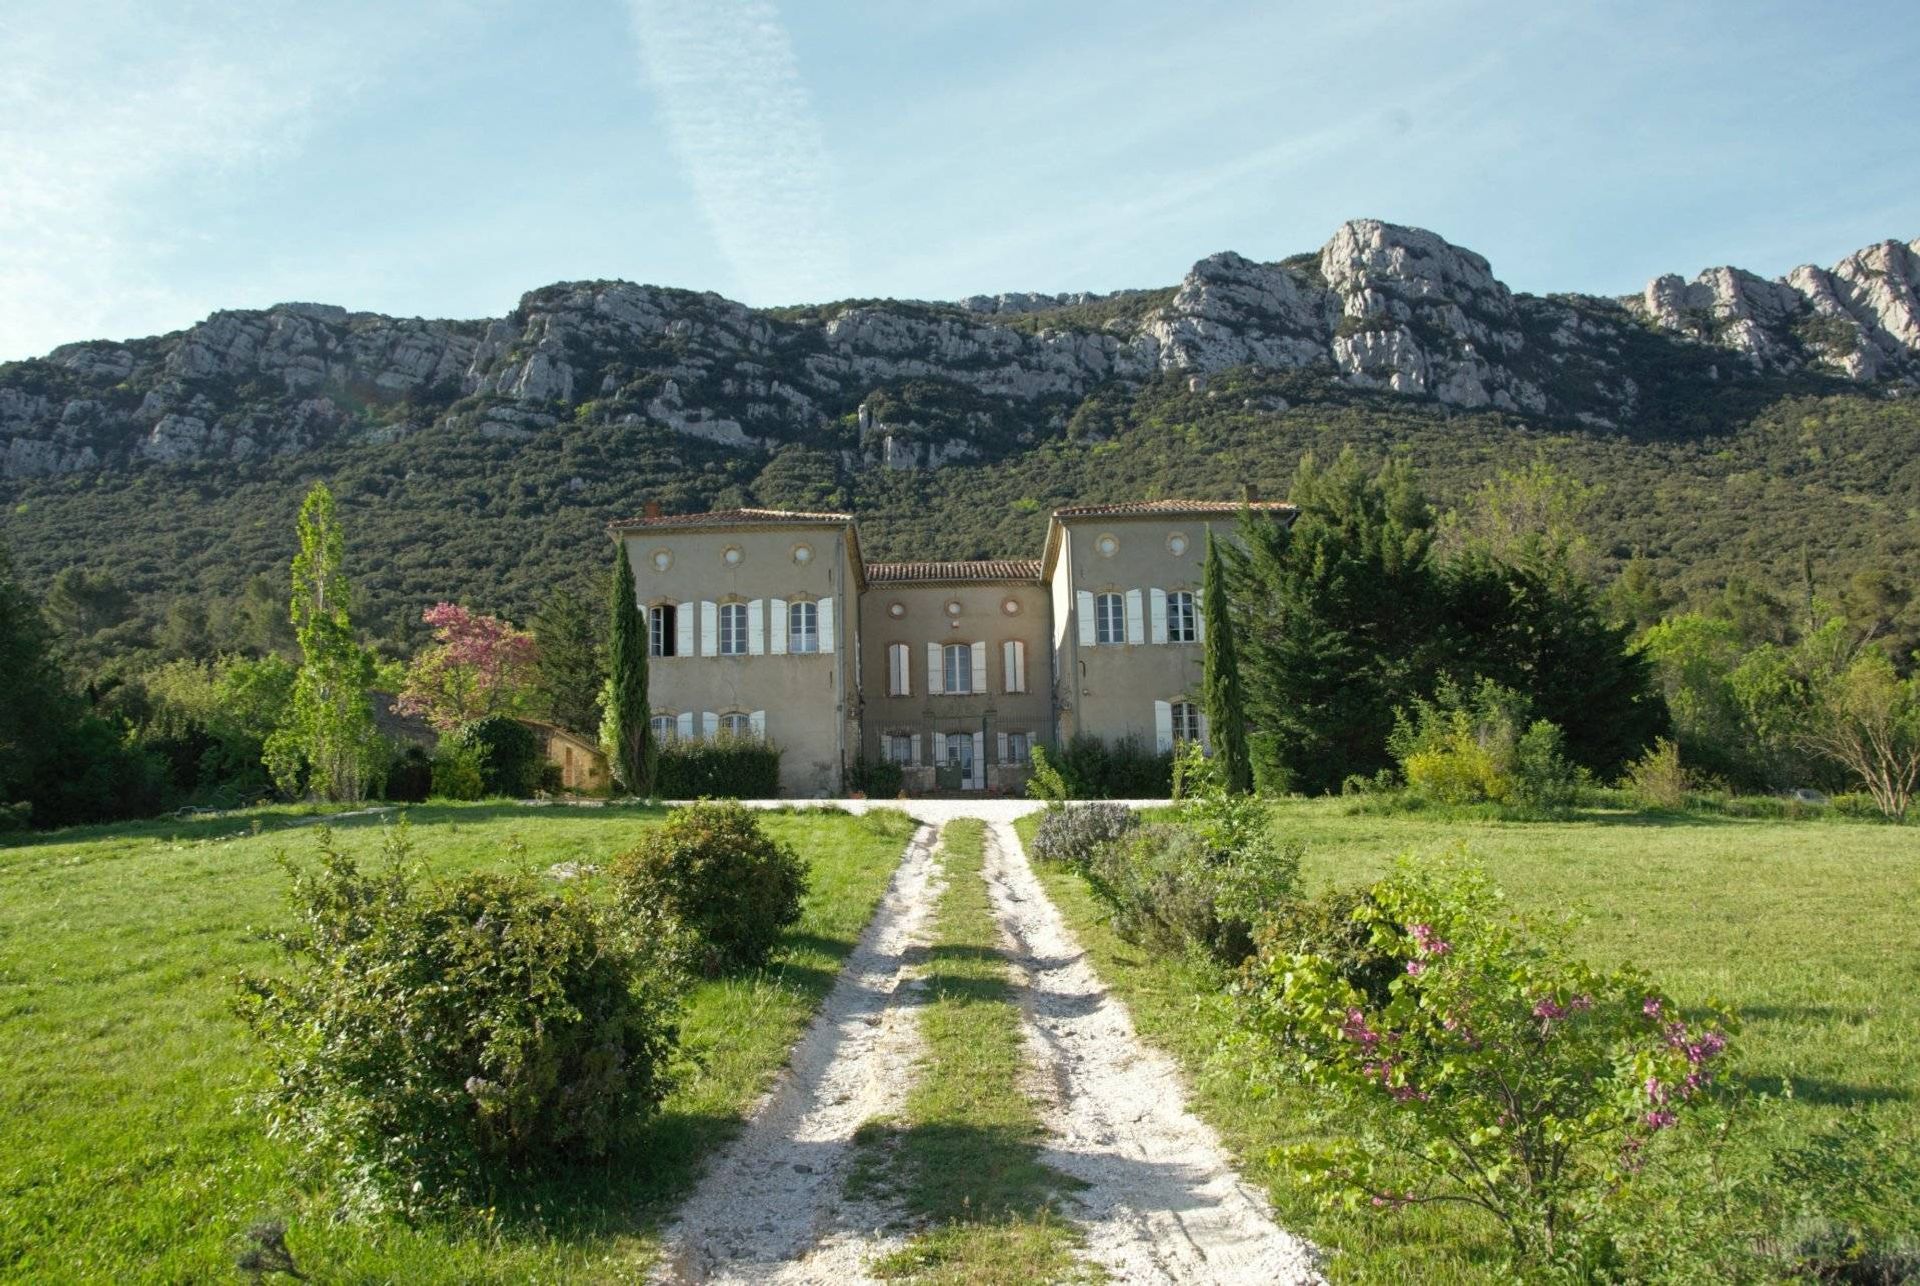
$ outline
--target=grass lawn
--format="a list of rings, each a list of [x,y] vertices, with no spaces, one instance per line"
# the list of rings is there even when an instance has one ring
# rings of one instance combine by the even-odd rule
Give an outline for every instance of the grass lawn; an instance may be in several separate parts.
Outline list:
[[[913,826],[903,815],[770,814],[766,826],[812,860],[813,883],[803,916],[768,969],[696,985],[683,1021],[684,1076],[640,1148],[608,1165],[503,1197],[495,1208],[453,1223],[338,1222],[332,1197],[289,1173],[290,1149],[268,1137],[243,1100],[264,1079],[260,1056],[230,1010],[233,974],[275,966],[275,952],[254,934],[285,919],[287,882],[273,855],[309,856],[312,831],[280,828],[305,818],[290,810],[262,810],[247,817],[70,830],[0,850],[0,1280],[202,1280],[228,1277],[245,1228],[264,1217],[287,1220],[289,1245],[302,1269],[317,1280],[498,1281],[633,1279],[654,1256],[658,1223],[696,1178],[701,1157],[736,1128],[825,994],[879,900]],[[507,865],[516,838],[537,870],[562,861],[600,864],[665,816],[660,810],[535,808],[483,803],[409,808],[417,857],[435,874]],[[362,816],[335,823],[341,848],[376,862],[384,818]]]
[[[984,829],[978,820],[957,820],[944,828],[941,854],[946,880],[924,977],[926,1002],[918,1017],[925,1051],[900,1122],[875,1122],[861,1128],[862,1163],[854,1182],[873,1183],[876,1171],[894,1180],[904,1211],[929,1229],[875,1268],[876,1275],[932,1283],[1024,1283],[1098,1280],[1099,1273],[1075,1264],[1072,1253],[1080,1238],[1054,1207],[1055,1194],[1072,1187],[1072,1180],[1047,1168],[1039,1159],[1043,1125],[1023,1086],[1026,1064],[1020,1017],[1001,936],[983,875]]]
[[[1729,1170],[1767,1177],[1742,1222],[1772,1228],[1788,1246],[1827,1221],[1859,1230],[1880,1246],[1920,1247],[1920,827],[1595,813],[1561,823],[1465,823],[1420,816],[1354,816],[1336,799],[1276,805],[1277,828],[1305,842],[1308,890],[1378,877],[1403,852],[1431,853],[1464,842],[1523,911],[1584,913],[1576,938],[1598,963],[1632,962],[1654,975],[1682,1005],[1717,997],[1744,1016],[1725,1079],[1784,1101],[1752,1114],[1726,1155]],[[1177,1056],[1193,1079],[1197,1109],[1216,1126],[1252,1176],[1268,1183],[1283,1223],[1327,1248],[1336,1279],[1434,1282],[1484,1279],[1502,1244],[1489,1220],[1431,1209],[1388,1215],[1339,1216],[1323,1214],[1276,1170],[1271,1150],[1315,1135],[1314,1101],[1302,1090],[1261,1098],[1221,1045],[1232,1024],[1217,975],[1188,961],[1152,956],[1117,939],[1084,881],[1063,869],[1042,867],[1040,876],[1112,988],[1128,1002],[1141,1035]],[[1028,838],[1037,818],[1019,825]]]

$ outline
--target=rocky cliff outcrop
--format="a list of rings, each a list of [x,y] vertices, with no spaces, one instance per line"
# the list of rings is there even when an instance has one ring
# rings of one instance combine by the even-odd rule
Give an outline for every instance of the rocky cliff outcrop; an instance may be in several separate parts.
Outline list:
[[[66,345],[39,360],[0,366],[0,475],[27,476],[123,467],[131,462],[229,460],[301,451],[325,439],[360,433],[381,441],[439,421],[488,438],[523,439],[580,415],[641,424],[736,448],[813,441],[878,463],[923,467],[980,456],[1060,429],[1078,401],[1101,388],[1239,367],[1314,373],[1332,384],[1594,425],[1631,425],[1643,412],[1648,342],[1685,352],[1725,350],[1736,360],[1699,367],[1701,378],[1800,376],[1908,384],[1920,376],[1920,242],[1872,245],[1829,269],[1807,266],[1773,282],[1732,267],[1658,279],[1628,300],[1513,295],[1482,257],[1423,230],[1358,219],[1342,226],[1318,253],[1265,264],[1228,252],[1201,259],[1174,291],[974,296],[955,304],[874,302],[801,310],[753,310],[719,296],[617,282],[564,283],[529,293],[509,317],[477,321],[399,319],[306,302],[218,313],[188,330],[151,339]]]

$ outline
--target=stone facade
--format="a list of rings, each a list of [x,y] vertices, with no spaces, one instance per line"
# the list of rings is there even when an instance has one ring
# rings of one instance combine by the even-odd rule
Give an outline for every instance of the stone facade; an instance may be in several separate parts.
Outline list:
[[[670,516],[653,512],[610,528],[627,547],[650,632],[655,729],[665,739],[760,736],[780,745],[782,793],[799,797],[839,794],[856,756],[899,763],[909,792],[1019,792],[1028,776],[1031,748],[1085,735],[1168,750],[1177,740],[1207,737],[1198,699],[1204,651],[1200,590],[1206,536],[1229,534],[1245,503],[1174,501],[1068,507],[1053,513],[1042,559],[866,564],[853,515],[746,509]],[[1255,512],[1285,521],[1291,507],[1251,501]]]

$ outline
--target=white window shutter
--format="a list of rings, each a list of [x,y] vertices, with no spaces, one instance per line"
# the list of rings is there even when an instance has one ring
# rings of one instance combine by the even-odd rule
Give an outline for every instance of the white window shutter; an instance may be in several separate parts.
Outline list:
[[[749,655],[762,655],[765,651],[765,600],[753,599],[747,603],[747,622],[748,628],[747,651]]]
[[[976,785],[984,784],[986,777],[985,769],[986,763],[983,731],[976,731],[971,734],[973,752],[972,779]]]
[[[712,601],[702,601],[699,605],[701,638],[700,654],[709,657],[717,655],[718,647],[717,604]]]
[[[909,744],[908,762],[910,766],[918,766],[921,762],[921,746],[920,737],[916,734],[910,734],[908,738]]]
[[[696,654],[695,636],[696,625],[694,603],[681,603],[676,608],[676,654],[682,656],[691,656]]]
[[[1003,642],[1003,690],[1008,693],[1017,693],[1023,690],[1021,682],[1022,677],[1018,654],[1020,643],[1014,639]]]
[[[933,765],[939,767],[944,765],[946,758],[946,738],[947,734],[937,732],[929,734],[929,748]]]
[[[786,600],[777,598],[769,600],[769,655],[785,655],[788,650],[788,642],[789,608]]]
[[[827,596],[820,599],[817,606],[817,624],[818,652],[831,655],[836,649],[835,634],[835,614],[833,597]]]
[[[1126,640],[1128,644],[1135,645],[1145,643],[1145,629],[1142,591],[1137,588],[1126,590],[1125,597],[1125,618]]]
[[[1149,592],[1151,642],[1157,645],[1166,644],[1169,638],[1167,616],[1167,595],[1165,590],[1155,586]]]
[[[929,696],[944,694],[944,681],[942,669],[942,649],[939,643],[931,642],[927,645],[928,687]]]
[[[996,762],[1003,765],[1009,762],[1009,753],[1008,734],[1000,731],[997,735],[997,753]]]
[[[1094,596],[1091,591],[1076,591],[1076,613],[1078,625],[1078,640],[1080,647],[1095,647],[1095,612]]]
[[[1156,750],[1161,753],[1171,752],[1173,746],[1172,707],[1169,701],[1155,701],[1154,706]]]
[[[677,736],[682,740],[691,741],[694,736],[694,715],[692,711],[679,713],[676,718],[676,724]]]
[[[1202,609],[1202,595],[1196,592],[1193,596],[1192,612],[1194,639],[1197,644],[1205,641],[1205,621]]]
[[[970,648],[972,691],[976,693],[984,693],[988,691],[988,670],[987,647],[985,641],[975,641]]]
[[[704,710],[701,714],[702,730],[702,737],[706,740],[712,740],[718,736],[719,722],[717,713]]]
[[[750,728],[753,736],[757,739],[764,740],[766,733],[766,710],[751,711],[749,715]]]

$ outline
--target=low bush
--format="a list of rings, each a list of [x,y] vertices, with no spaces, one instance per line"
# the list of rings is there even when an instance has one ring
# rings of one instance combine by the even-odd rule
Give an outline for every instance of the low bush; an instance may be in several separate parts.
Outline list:
[[[1288,794],[1291,788],[1291,775],[1286,765],[1284,752],[1285,740],[1279,733],[1257,732],[1249,735],[1249,752],[1255,792],[1261,796],[1278,797]]]
[[[1661,737],[1644,755],[1630,764],[1622,785],[1638,805],[1644,808],[1678,810],[1686,807],[1692,784],[1676,743]]]
[[[1470,692],[1443,680],[1432,701],[1416,697],[1411,711],[1397,710],[1389,747],[1412,794],[1432,803],[1453,807],[1489,803],[1547,810],[1563,809],[1576,803],[1586,775],[1565,756],[1561,731],[1545,720],[1528,721],[1529,702],[1525,696],[1485,680]]]
[[[395,754],[389,763],[383,793],[384,799],[397,802],[423,802],[434,792],[433,760],[421,746],[410,745]]]
[[[798,920],[809,876],[807,864],[792,848],[767,835],[755,813],[735,801],[703,801],[674,810],[663,825],[647,832],[637,847],[616,857],[610,865],[621,905],[638,918],[662,914],[696,934],[703,945],[707,972],[763,964],[785,928]]]
[[[666,1091],[681,979],[667,946],[673,935],[604,916],[577,890],[551,890],[530,873],[480,873],[424,884],[413,870],[404,824],[388,832],[385,871],[366,875],[320,831],[318,869],[292,868],[296,929],[278,936],[293,969],[241,979],[240,1014],[268,1051],[275,1078],[263,1101],[275,1131],[298,1140],[308,1160],[335,1179],[354,1206],[416,1210],[487,1199],[502,1183],[537,1169],[603,1156],[628,1141]]]
[[[1255,932],[1256,958],[1248,963],[1249,970],[1270,970],[1274,961],[1307,954],[1327,961],[1336,975],[1355,990],[1369,1006],[1384,1006],[1391,999],[1391,984],[1405,972],[1400,957],[1375,942],[1371,922],[1380,915],[1366,887],[1331,888],[1315,896],[1288,900],[1273,908]]]
[[[1079,799],[1163,799],[1172,795],[1172,755],[1151,749],[1141,738],[1128,736],[1110,743],[1087,733],[1072,737],[1064,747],[1050,756],[1048,763],[1058,773],[1068,798]]]
[[[1551,1267],[1584,1271],[1615,1258],[1604,1219],[1659,1149],[1650,1146],[1699,1100],[1727,1043],[1726,1019],[1690,1020],[1644,978],[1629,970],[1599,971],[1578,960],[1559,930],[1541,932],[1504,912],[1499,894],[1478,870],[1462,862],[1402,860],[1393,876],[1373,886],[1353,912],[1370,933],[1370,945],[1399,962],[1384,1001],[1352,982],[1343,963],[1324,953],[1278,951],[1260,958],[1243,980],[1244,1017],[1276,1083],[1299,1078],[1329,1093],[1353,1134],[1334,1143],[1286,1149],[1297,1178],[1318,1189],[1330,1205],[1391,1211],[1432,1203],[1469,1205],[1494,1217],[1508,1234],[1516,1265],[1531,1276]]]
[[[904,771],[901,765],[890,761],[869,759],[863,754],[856,757],[849,773],[849,788],[873,799],[889,799],[898,797],[904,787]]]
[[[536,734],[522,722],[506,716],[492,716],[474,722],[461,729],[457,739],[460,745],[478,752],[484,795],[520,798],[531,796],[539,787],[543,759]]]
[[[1103,801],[1079,804],[1062,804],[1051,806],[1042,813],[1030,851],[1035,859],[1085,870],[1100,847],[1120,838],[1139,824],[1137,814],[1125,805]]]
[[[764,740],[723,735],[710,740],[678,742],[662,747],[657,755],[654,788],[657,797],[671,799],[732,798],[772,798],[779,795],[780,749]]]
[[[485,795],[485,780],[483,774],[484,752],[472,746],[461,744],[452,738],[443,738],[432,759],[430,769],[431,797],[445,800],[468,801],[480,799]]]

